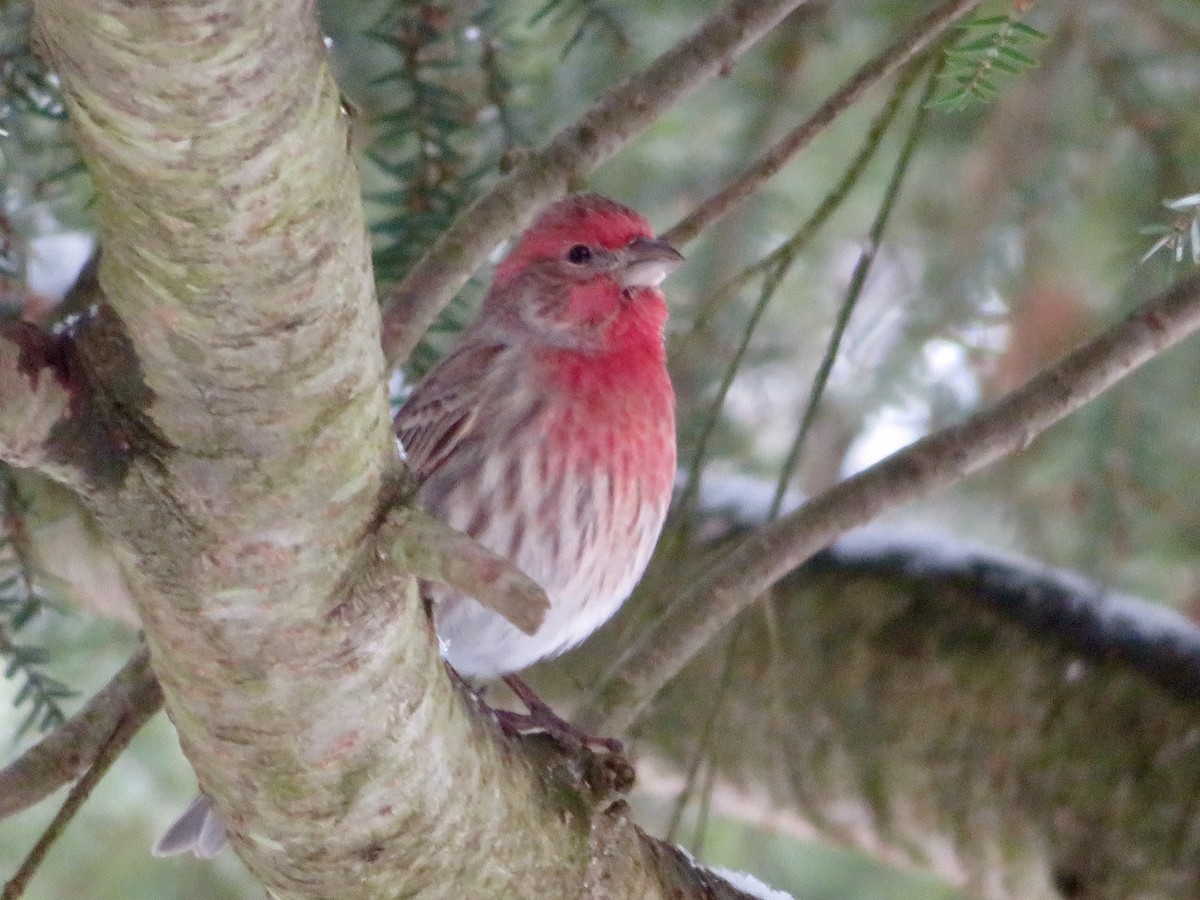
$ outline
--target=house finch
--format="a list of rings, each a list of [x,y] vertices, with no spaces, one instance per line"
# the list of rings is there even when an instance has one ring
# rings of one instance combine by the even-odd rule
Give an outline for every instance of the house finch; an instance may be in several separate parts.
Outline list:
[[[408,464],[420,483],[416,499],[427,511],[513,562],[545,590],[551,606],[536,633],[527,635],[497,613],[444,585],[426,585],[444,658],[464,677],[488,678],[512,673],[577,645],[613,615],[643,573],[660,532],[669,503],[675,470],[674,394],[665,367],[663,331],[668,309],[658,285],[683,259],[670,245],[654,238],[647,222],[633,210],[598,195],[570,195],[541,213],[498,268],[477,320],[463,332],[452,352],[419,383],[397,415],[394,426]],[[160,841],[155,853],[193,852],[210,857],[223,845],[223,829],[204,798],[198,799]]]
[[[670,246],[653,238],[647,222],[631,210],[597,195],[578,195],[555,203],[532,224],[500,267],[477,320],[462,335],[456,347],[416,388],[395,419],[395,429],[420,484],[416,500],[430,513],[512,561],[545,590],[551,606],[539,630],[531,636],[473,600],[438,584],[428,588],[444,657],[461,675],[484,678],[514,672],[578,644],[612,615],[643,573],[660,531],[671,494],[675,468],[674,397],[664,362],[663,328],[668,310],[657,285],[683,258]]]

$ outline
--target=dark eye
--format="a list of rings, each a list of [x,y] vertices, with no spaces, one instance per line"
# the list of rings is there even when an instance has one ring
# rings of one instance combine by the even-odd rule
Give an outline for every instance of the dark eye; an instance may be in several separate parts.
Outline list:
[[[581,264],[586,262],[591,259],[592,254],[589,248],[582,244],[578,244],[571,247],[567,253],[567,260],[574,264]]]

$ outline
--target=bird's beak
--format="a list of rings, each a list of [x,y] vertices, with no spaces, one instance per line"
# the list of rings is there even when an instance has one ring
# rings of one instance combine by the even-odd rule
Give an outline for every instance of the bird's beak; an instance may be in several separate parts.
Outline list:
[[[659,285],[685,258],[665,240],[640,237],[636,237],[622,250],[622,258],[614,273],[614,277],[623,288],[638,287],[654,287]]]

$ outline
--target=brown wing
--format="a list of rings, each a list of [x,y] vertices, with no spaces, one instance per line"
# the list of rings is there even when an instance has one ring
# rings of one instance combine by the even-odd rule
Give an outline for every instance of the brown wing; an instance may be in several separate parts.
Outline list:
[[[502,345],[471,344],[459,347],[434,368],[418,385],[395,417],[394,430],[404,449],[410,469],[422,482],[437,470],[476,426],[482,394],[488,381],[488,372],[504,349]]]

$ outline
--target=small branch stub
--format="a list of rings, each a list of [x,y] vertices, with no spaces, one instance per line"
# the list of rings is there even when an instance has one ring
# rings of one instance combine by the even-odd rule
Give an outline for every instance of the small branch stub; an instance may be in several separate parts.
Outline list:
[[[378,535],[380,554],[388,554],[397,567],[419,578],[447,585],[473,598],[486,607],[498,613],[526,634],[534,634],[542,623],[549,608],[549,602],[543,589],[505,558],[493,553],[471,538],[417,509],[393,510]]]

